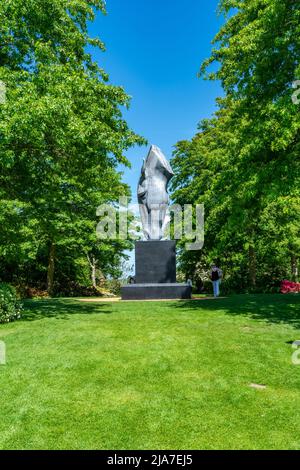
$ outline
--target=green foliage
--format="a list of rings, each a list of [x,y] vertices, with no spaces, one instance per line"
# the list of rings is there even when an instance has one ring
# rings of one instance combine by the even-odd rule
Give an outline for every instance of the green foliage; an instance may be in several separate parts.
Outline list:
[[[121,286],[122,288],[121,281],[118,279],[107,279],[105,283],[105,287],[107,290],[109,292],[116,296],[120,297],[121,295]]]
[[[0,79],[6,83],[7,93],[6,103],[0,106],[0,197],[3,202],[0,209],[0,218],[5,228],[4,233],[0,235],[0,264],[5,272],[23,283],[24,273],[30,283],[47,284],[48,292],[53,293],[55,278],[71,275],[71,281],[76,281],[80,260],[88,254],[94,254],[103,273],[117,268],[122,253],[128,244],[100,245],[96,239],[96,209],[102,203],[115,203],[121,195],[129,195],[129,189],[122,181],[122,175],[118,169],[119,165],[130,165],[123,153],[131,146],[145,142],[131,130],[122,117],[121,108],[129,106],[129,98],[122,88],[109,84],[107,76],[86,51],[89,45],[104,49],[100,40],[88,36],[87,23],[93,20],[97,10],[104,12],[104,2],[99,0],[56,0],[24,1],[14,0],[0,4]],[[86,259],[83,271],[89,266]]]
[[[100,0],[12,0],[8,2],[2,2],[0,8],[0,29],[1,45],[0,62],[14,69],[28,69],[37,68],[40,63],[52,63],[56,62],[71,63],[73,67],[81,67],[83,63],[92,68],[96,67],[91,60],[90,54],[86,53],[84,49],[87,44],[103,49],[105,45],[97,38],[90,38],[87,29],[87,22],[94,20],[96,11],[100,10],[105,14],[105,2]]]
[[[218,110],[213,118],[201,123],[198,134],[189,142],[179,142],[172,162],[177,175],[173,182],[173,199],[179,203],[204,203],[206,220],[204,249],[202,253],[182,253],[182,270],[195,275],[215,260],[222,265],[227,284],[237,290],[264,290],[276,288],[283,277],[296,278],[300,255],[300,158],[300,108],[292,102],[292,82],[300,77],[299,60],[300,47],[299,24],[299,11],[295,1],[283,0],[238,0],[221,2],[220,9],[228,15],[225,24],[215,38],[215,47],[210,58],[204,62],[201,71],[207,78],[221,80],[225,93],[223,98],[217,100]],[[210,64],[216,65],[214,73],[209,72]]]
[[[6,283],[0,283],[0,323],[7,323],[19,319],[21,315],[21,305],[17,297],[16,289],[10,285]]]

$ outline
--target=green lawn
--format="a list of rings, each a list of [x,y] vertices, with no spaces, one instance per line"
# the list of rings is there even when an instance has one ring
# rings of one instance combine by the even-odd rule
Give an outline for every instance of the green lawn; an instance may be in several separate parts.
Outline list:
[[[23,319],[13,324],[0,325],[0,339],[5,341],[7,350],[7,364],[0,366],[1,405],[0,412],[0,449],[271,449],[300,449],[300,367],[291,363],[292,348],[290,342],[300,339],[300,295],[241,295],[226,299],[171,302],[82,303],[72,299],[26,301]],[[251,383],[267,385],[265,389],[250,388]]]

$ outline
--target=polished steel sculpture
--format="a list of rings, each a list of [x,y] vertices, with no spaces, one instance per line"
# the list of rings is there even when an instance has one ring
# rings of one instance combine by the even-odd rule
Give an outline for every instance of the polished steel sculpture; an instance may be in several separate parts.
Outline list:
[[[174,174],[169,163],[160,149],[152,144],[148,155],[143,163],[137,191],[139,207],[143,230],[146,240],[161,240],[164,235],[164,231],[168,222],[167,210],[169,199],[167,189],[168,183]]]

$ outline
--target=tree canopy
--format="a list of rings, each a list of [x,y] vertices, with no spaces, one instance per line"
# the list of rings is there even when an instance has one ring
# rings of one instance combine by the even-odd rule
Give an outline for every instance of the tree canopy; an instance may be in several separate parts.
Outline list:
[[[3,272],[20,281],[26,272],[26,282],[32,277],[39,278],[41,284],[47,282],[48,291],[54,290],[55,261],[59,269],[58,276],[73,271],[83,263],[88,266],[87,254],[94,253],[103,272],[112,272],[117,266],[127,242],[111,243],[102,242],[102,251],[96,240],[96,209],[100,203],[117,201],[120,195],[129,195],[129,189],[122,181],[122,176],[118,169],[119,164],[129,166],[123,151],[136,144],[145,142],[132,131],[122,117],[121,108],[129,106],[129,99],[122,87],[111,85],[105,72],[95,63],[87,50],[88,46],[104,49],[101,39],[89,37],[87,23],[93,20],[97,11],[105,12],[103,0],[12,0],[0,4],[0,80],[6,84],[6,102],[0,106],[0,191],[1,203],[0,216],[4,229],[0,246],[0,260]]]
[[[182,255],[182,271],[195,276],[207,268],[215,260],[223,265],[228,288],[243,289],[269,288],[277,285],[283,277],[297,278],[300,249],[300,195],[299,191],[300,169],[299,151],[300,108],[292,100],[293,89],[292,84],[300,75],[299,55],[300,49],[300,12],[296,0],[222,0],[219,9],[226,17],[226,22],[213,41],[214,45],[211,56],[202,64],[200,75],[211,80],[221,80],[225,95],[218,99],[218,110],[212,118],[201,123],[197,135],[189,142],[178,142],[172,162],[177,175],[173,182],[173,199],[177,202],[205,203],[206,221],[204,250],[200,253],[189,252]]]

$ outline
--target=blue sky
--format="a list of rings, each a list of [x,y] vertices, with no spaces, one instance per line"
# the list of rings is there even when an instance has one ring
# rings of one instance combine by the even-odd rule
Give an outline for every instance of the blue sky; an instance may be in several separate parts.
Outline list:
[[[195,134],[199,121],[210,116],[215,109],[215,98],[221,95],[222,91],[218,83],[205,81],[197,77],[201,62],[211,54],[211,41],[221,26],[223,19],[217,16],[217,0],[107,0],[107,15],[98,14],[96,20],[90,27],[91,36],[99,36],[106,46],[106,52],[93,52],[94,57],[109,75],[111,84],[121,85],[132,98],[130,111],[124,110],[124,116],[132,129],[147,139],[150,144],[158,145],[170,160],[173,148],[178,140],[189,139]],[[134,200],[136,199],[136,187],[142,162],[147,152],[147,147],[136,147],[126,152],[133,168],[124,170],[124,180],[131,186]]]

